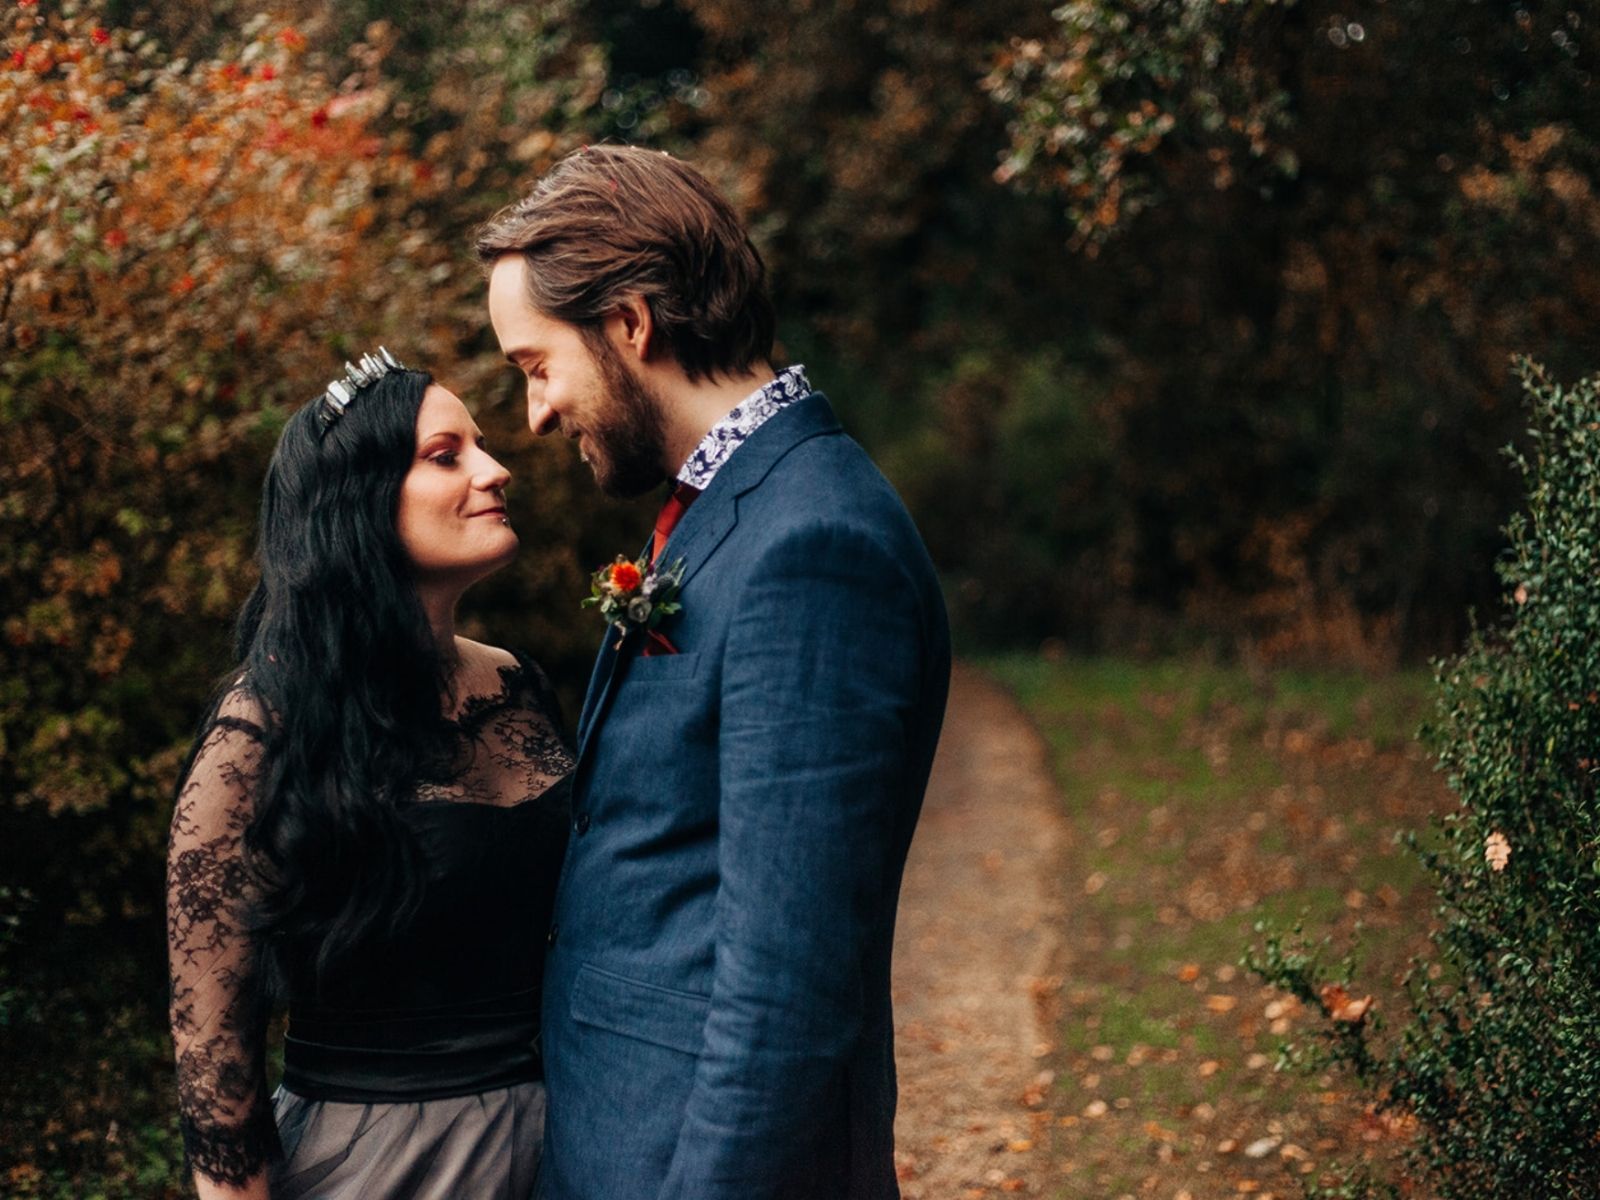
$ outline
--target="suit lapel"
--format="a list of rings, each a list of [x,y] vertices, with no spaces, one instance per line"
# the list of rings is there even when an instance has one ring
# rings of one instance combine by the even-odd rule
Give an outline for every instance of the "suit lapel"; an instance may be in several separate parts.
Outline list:
[[[662,562],[668,564],[683,559],[682,586],[686,588],[738,524],[738,498],[755,488],[791,449],[814,436],[840,431],[840,427],[823,393],[814,393],[784,408],[759,427],[723,464],[710,484],[681,517],[663,549]],[[608,707],[622,659],[635,653],[637,638],[630,635],[617,650],[618,635],[610,628],[595,663],[579,724],[578,739],[580,767]]]
[[[592,670],[577,729],[577,740],[580,751],[587,741],[587,735],[600,701],[614,673],[619,653],[614,647],[617,640],[617,633],[608,626]]]
[[[661,562],[668,566],[682,559],[684,566],[681,585],[685,587],[727,537],[737,523],[736,492],[718,486],[722,478],[720,472],[709,487],[689,508],[680,519],[663,548]]]
[[[685,513],[663,550],[663,560],[670,563],[682,557],[685,565],[683,580],[685,586],[706,564],[737,523],[738,499],[758,486],[783,457],[801,443],[819,434],[842,431],[824,394],[815,392],[779,411],[752,433],[746,442],[733,452],[716,474],[708,488]]]
[[[581,755],[596,716],[604,704],[613,678],[623,655],[630,647],[614,627],[608,625],[592,670],[577,729],[577,744]],[[642,558],[649,553],[650,543],[646,543],[638,557]]]

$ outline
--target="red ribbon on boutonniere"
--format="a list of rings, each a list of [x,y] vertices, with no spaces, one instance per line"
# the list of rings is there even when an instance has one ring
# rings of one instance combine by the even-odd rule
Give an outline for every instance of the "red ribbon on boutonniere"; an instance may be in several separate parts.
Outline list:
[[[633,562],[619,555],[614,562],[595,571],[591,580],[591,596],[582,601],[582,607],[598,607],[601,616],[622,635],[615,647],[620,649],[624,637],[635,629],[644,631],[648,644],[671,654],[678,653],[677,647],[656,628],[662,620],[682,610],[677,598],[681,585],[684,564],[681,558],[664,568],[654,568],[645,557]]]

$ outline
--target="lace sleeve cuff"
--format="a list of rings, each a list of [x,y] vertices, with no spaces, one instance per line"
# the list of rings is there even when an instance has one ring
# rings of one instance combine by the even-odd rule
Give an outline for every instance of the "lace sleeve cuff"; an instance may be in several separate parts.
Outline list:
[[[180,1116],[180,1128],[187,1161],[190,1168],[213,1182],[240,1188],[265,1168],[268,1162],[282,1156],[279,1138],[270,1108],[263,1102],[257,1104],[244,1124],[238,1126],[200,1125],[185,1113]]]

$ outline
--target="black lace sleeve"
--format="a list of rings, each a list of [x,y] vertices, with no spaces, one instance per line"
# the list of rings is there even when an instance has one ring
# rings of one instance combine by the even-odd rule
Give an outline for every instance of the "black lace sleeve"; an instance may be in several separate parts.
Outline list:
[[[243,835],[251,817],[261,755],[261,728],[251,719],[260,712],[242,691],[225,698],[217,719],[206,732],[178,796],[171,826],[167,879],[167,920],[170,979],[170,1023],[176,1051],[181,1130],[191,1168],[217,1183],[240,1186],[259,1173],[279,1148],[267,1091],[264,1055],[267,1016],[257,989],[256,956],[247,921],[255,889],[244,859]]]

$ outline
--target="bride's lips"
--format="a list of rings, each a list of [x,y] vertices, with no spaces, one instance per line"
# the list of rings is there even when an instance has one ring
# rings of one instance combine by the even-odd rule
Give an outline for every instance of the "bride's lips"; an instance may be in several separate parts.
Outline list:
[[[507,510],[503,507],[495,507],[468,514],[469,517],[490,516],[505,516]]]

